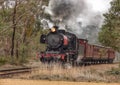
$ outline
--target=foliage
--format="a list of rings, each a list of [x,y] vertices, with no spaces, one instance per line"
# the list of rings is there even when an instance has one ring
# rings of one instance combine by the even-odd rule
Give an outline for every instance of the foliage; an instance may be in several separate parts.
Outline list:
[[[111,47],[120,52],[120,0],[113,0],[111,3],[111,8],[110,8],[108,13],[104,14],[105,20],[100,33],[99,34],[99,40],[102,44],[103,45]]]
[[[28,57],[19,57],[18,59],[15,57],[11,58],[13,57],[7,56],[8,57],[4,56],[0,56],[0,66],[5,64],[9,64],[7,63],[12,64],[19,65],[25,63],[29,62],[28,61]]]
[[[12,6],[14,7],[9,7],[9,5],[4,5],[4,2],[8,2],[6,0],[2,0],[0,3],[1,8],[0,9],[0,50],[1,56],[6,56],[4,57],[10,56],[11,52],[11,49],[13,49],[14,56],[11,56],[12,61],[19,61],[20,59],[20,62],[26,60],[26,58],[32,57],[35,56],[36,52],[37,52],[45,48],[45,46],[41,45],[40,46],[39,39],[42,32],[44,33],[46,31],[42,31],[43,29],[43,28],[40,21],[44,18],[45,18],[44,13],[44,9],[42,7],[43,5],[47,5],[49,0],[12,0],[15,1],[15,5]],[[14,46],[14,49],[10,47]],[[13,37],[13,32],[14,34],[14,40]],[[15,32],[14,30],[15,28]]]
[[[2,65],[6,63],[7,61],[4,57],[0,57],[0,65]]]

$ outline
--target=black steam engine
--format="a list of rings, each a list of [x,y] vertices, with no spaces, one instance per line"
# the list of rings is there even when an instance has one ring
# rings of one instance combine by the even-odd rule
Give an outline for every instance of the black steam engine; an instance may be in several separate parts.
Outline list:
[[[40,42],[46,44],[47,46],[46,51],[40,53],[40,61],[43,62],[54,62],[59,61],[72,63],[76,61],[78,54],[78,40],[76,36],[76,35],[73,34],[65,31],[66,30],[59,30],[57,26],[53,26],[53,27],[47,35],[42,35],[40,39]]]

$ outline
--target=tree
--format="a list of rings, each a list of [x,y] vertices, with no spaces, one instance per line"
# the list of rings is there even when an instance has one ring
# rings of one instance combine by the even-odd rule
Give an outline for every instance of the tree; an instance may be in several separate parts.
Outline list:
[[[41,29],[43,27],[38,26],[35,24],[41,25],[40,20],[44,18],[44,13],[44,9],[42,9],[43,4],[44,5],[47,5],[49,0],[13,0],[11,1],[15,2],[12,7],[9,7],[9,5],[4,5],[5,2],[10,1],[12,0],[4,0],[0,1],[0,7],[1,5],[0,12],[0,38],[3,39],[2,43],[4,44],[0,44],[0,46],[4,47],[5,49],[4,40],[5,42],[5,38],[9,38],[8,41],[9,39],[8,43],[9,42],[11,48],[8,50],[12,50],[11,51],[9,55],[18,57],[19,56],[23,53],[23,55],[28,56],[24,54],[26,53],[24,52],[28,52],[24,49],[29,45],[31,44],[32,39],[33,39],[37,36],[33,36],[33,35],[38,33],[39,31],[40,30],[36,30],[36,25],[37,27],[37,29]],[[34,43],[33,41],[32,45]],[[30,49],[26,49],[28,50]],[[38,19],[39,18],[41,19]],[[39,24],[38,23],[39,21]]]
[[[100,41],[102,45],[108,46],[113,48],[119,52],[120,52],[120,0],[113,0],[111,3],[111,8],[110,8],[108,13],[104,14],[105,19],[104,22],[104,23],[102,27],[101,32],[99,32],[99,41]]]

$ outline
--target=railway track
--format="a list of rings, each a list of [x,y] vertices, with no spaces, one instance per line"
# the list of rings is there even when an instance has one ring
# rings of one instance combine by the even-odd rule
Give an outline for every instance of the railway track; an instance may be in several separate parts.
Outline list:
[[[32,71],[32,68],[30,67],[26,67],[22,68],[9,69],[0,70],[0,78],[3,78],[11,76],[18,74],[28,73]]]

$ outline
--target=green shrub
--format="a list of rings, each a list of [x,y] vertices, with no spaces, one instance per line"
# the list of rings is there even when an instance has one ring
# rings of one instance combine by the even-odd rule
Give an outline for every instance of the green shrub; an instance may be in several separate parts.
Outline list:
[[[28,57],[19,56],[19,58],[13,57],[14,58],[10,57],[10,59],[8,61],[9,64],[16,65],[21,65],[28,62]]]
[[[4,65],[7,61],[8,60],[4,57],[0,57],[0,65]]]
[[[19,58],[13,57],[9,57],[11,56],[7,57],[3,56],[4,57],[0,57],[0,66],[6,64],[6,63],[16,65],[20,65],[28,62],[28,57],[27,57],[23,56],[25,57],[21,56]]]

